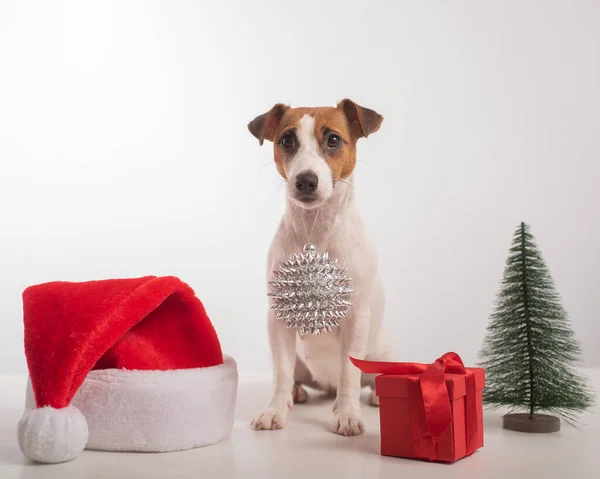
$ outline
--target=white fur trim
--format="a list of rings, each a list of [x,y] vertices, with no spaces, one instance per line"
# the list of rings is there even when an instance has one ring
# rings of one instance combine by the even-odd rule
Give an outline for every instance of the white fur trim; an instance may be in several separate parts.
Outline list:
[[[91,371],[73,399],[72,405],[80,409],[87,421],[89,432],[87,449],[114,451],[167,452],[185,450],[217,443],[227,438],[233,427],[238,381],[237,365],[231,357],[225,356],[223,364],[206,368],[160,371],[136,371],[112,369]],[[28,384],[26,408],[34,407],[33,392]]]
[[[58,463],[68,461],[76,457],[85,447],[88,440],[88,429],[86,420],[80,410],[73,406],[60,409],[55,409],[51,407],[45,407],[27,411],[20,420],[18,426],[18,443],[25,456],[34,461],[45,463]]]

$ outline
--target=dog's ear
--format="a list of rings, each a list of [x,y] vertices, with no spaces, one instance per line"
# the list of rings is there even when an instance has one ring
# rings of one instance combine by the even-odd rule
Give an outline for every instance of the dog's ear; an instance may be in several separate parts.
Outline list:
[[[363,107],[348,99],[343,99],[337,106],[337,108],[344,112],[353,135],[357,139],[363,137],[367,137],[379,129],[383,120],[383,117],[373,110]]]
[[[270,111],[257,117],[248,124],[248,128],[251,134],[259,140],[260,145],[262,145],[265,139],[270,141],[274,140],[275,131],[285,113],[290,108],[283,104],[277,104],[272,107]]]

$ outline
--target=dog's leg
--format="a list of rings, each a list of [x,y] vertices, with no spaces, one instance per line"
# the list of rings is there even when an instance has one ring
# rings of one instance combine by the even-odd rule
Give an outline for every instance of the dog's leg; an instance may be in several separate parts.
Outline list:
[[[369,328],[369,310],[360,309],[360,305],[356,305],[355,312],[340,322],[340,341],[341,365],[336,398],[334,406],[333,432],[346,436],[362,434],[364,430],[364,425],[360,417],[361,371],[349,362],[349,355],[363,360],[366,356]]]
[[[314,386],[314,381],[310,372],[306,365],[298,355],[296,355],[296,359],[294,375],[294,380],[293,393],[292,393],[294,404],[299,404],[307,402],[308,398],[308,394],[303,385]]]
[[[308,394],[306,390],[302,385],[303,384],[295,383],[293,387],[292,393],[293,403],[296,404],[302,404],[307,402],[308,400]]]
[[[367,387],[371,389],[371,394],[369,398],[369,404],[374,407],[379,407],[379,398],[375,392],[375,375],[362,373],[361,376],[361,387]],[[365,359],[371,359],[373,358],[367,357]]]
[[[394,347],[382,338],[378,346],[368,353],[365,358],[366,360],[375,361],[391,362],[396,360],[396,352]],[[376,374],[368,374],[362,373],[361,378],[361,387],[369,387],[371,390],[371,395],[369,399],[369,404],[374,407],[379,407],[379,398],[376,394],[375,387],[375,380]],[[381,337],[384,333],[380,333]]]
[[[379,398],[375,392],[375,375],[371,374],[366,374],[362,373],[361,378],[361,387],[369,387],[371,390],[371,395],[369,398],[369,404],[375,407],[379,407]],[[372,359],[367,357],[364,359]]]
[[[270,399],[264,409],[251,423],[254,430],[267,430],[282,429],[285,425],[288,413],[292,409],[293,401],[294,372],[296,355],[296,330],[292,328],[286,328],[284,321],[276,320],[274,312],[269,312],[268,327],[268,332],[273,363],[273,388]]]

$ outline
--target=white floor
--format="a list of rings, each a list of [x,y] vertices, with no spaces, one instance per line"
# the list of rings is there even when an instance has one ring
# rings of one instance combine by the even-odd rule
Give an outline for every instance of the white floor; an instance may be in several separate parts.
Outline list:
[[[248,424],[253,415],[260,410],[269,390],[269,382],[241,380],[235,427],[230,440],[207,448],[171,454],[132,454],[85,451],[71,463],[50,466],[29,464],[21,454],[15,438],[15,425],[21,415],[25,384],[24,378],[0,378],[0,479],[71,479],[188,477],[217,479],[238,478],[282,479],[359,478],[391,478],[416,479],[420,478],[535,479],[567,478],[572,479],[600,478],[600,413],[588,414],[581,418],[580,430],[564,425],[562,431],[556,434],[534,436],[502,430],[500,413],[485,413],[485,447],[471,457],[451,465],[446,465],[379,456],[378,410],[365,405],[363,411],[367,429],[365,435],[349,438],[336,436],[328,431],[332,401],[316,397],[308,404],[296,406],[290,417],[287,428],[283,431],[255,432],[249,429]],[[591,377],[596,391],[600,390],[600,369],[586,372]]]

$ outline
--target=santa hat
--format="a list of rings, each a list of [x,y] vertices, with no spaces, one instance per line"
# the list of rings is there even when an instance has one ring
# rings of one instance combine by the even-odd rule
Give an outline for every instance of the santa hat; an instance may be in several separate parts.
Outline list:
[[[26,410],[18,426],[18,439],[22,452],[36,462],[55,463],[73,459],[85,448],[98,450],[160,452],[184,450],[216,443],[228,437],[232,429],[238,379],[236,363],[232,358],[223,355],[217,335],[200,301],[189,286],[174,277],[150,277],[134,279],[106,280],[79,283],[55,282],[30,287],[23,292],[25,339],[25,350],[29,372]]]

